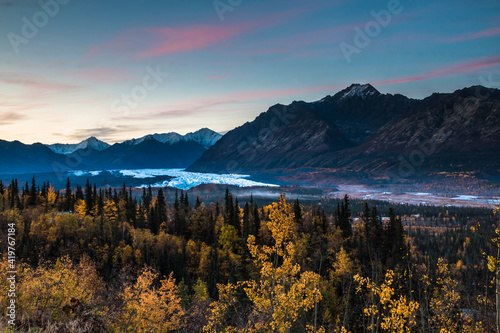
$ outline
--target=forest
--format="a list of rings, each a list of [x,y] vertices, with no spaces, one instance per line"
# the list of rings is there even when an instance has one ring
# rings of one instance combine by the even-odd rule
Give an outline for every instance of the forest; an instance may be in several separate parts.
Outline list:
[[[267,202],[251,197],[241,202],[227,189],[215,200],[208,202],[183,191],[146,187],[140,190],[129,187],[99,189],[88,181],[85,187],[73,186],[68,179],[66,190],[56,191],[47,181],[39,185],[33,177],[32,183],[20,184],[14,179],[7,186],[0,182],[0,220],[1,282],[0,307],[2,314],[1,330],[5,332],[376,332],[497,332],[498,297],[500,293],[500,240],[498,209],[415,206],[353,200],[348,197],[303,203],[299,199],[281,196]],[[15,271],[15,296],[11,295],[13,278],[9,271]],[[173,200],[168,199],[167,191],[176,191]],[[8,308],[15,299],[15,316]]]

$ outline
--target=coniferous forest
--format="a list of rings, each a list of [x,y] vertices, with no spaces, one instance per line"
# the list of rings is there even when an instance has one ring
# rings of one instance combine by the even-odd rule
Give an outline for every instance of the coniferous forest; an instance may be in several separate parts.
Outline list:
[[[394,205],[345,199],[306,203],[283,195],[267,203],[258,198],[240,201],[227,189],[218,200],[206,202],[183,191],[176,191],[174,200],[166,199],[165,189],[144,188],[140,191],[128,187],[99,189],[88,182],[84,188],[68,183],[66,190],[57,191],[48,183],[38,184],[34,178],[31,184],[19,184],[15,179],[7,186],[0,182],[0,213],[3,292],[0,297],[2,317],[8,319],[9,271],[16,270],[16,325],[21,332],[492,332],[497,330],[497,298],[500,291],[498,217],[491,209]],[[10,234],[15,240],[15,248],[9,247]]]

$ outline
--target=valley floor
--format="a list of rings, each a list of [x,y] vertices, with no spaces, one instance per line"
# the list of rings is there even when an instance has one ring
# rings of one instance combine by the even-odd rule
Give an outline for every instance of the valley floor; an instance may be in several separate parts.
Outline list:
[[[396,186],[387,188],[379,188],[366,185],[338,185],[336,191],[329,192],[327,196],[333,198],[341,198],[346,194],[353,198],[368,200],[377,200],[414,205],[452,206],[465,207],[484,207],[493,208],[500,203],[500,195],[474,195],[462,194],[458,192],[454,194],[444,194],[424,192],[405,192]],[[463,193],[467,193],[465,190]]]

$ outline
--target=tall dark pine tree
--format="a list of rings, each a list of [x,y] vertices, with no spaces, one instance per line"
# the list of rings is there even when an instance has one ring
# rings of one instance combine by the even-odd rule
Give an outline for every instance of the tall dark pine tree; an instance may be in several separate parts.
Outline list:
[[[407,252],[407,247],[405,239],[405,232],[400,218],[395,216],[394,210],[391,207],[389,211],[389,216],[390,220],[385,231],[385,246],[387,258],[387,264],[388,268],[395,269],[398,265],[400,266],[404,263]]]
[[[369,224],[371,231],[370,239],[371,238],[372,239],[372,243],[373,247],[377,249],[379,253],[381,249],[383,244],[383,227],[382,222],[378,214],[376,205],[375,207],[374,205],[372,208],[371,216],[369,220]]]
[[[211,248],[209,257],[210,256],[208,276],[207,287],[210,298],[214,299],[218,299],[218,293],[217,284],[220,283],[219,278],[219,272],[220,268],[218,254],[218,245],[214,244]]]
[[[28,182],[26,182],[25,185],[24,190],[23,188],[22,194],[23,198],[25,198],[29,196],[30,191]],[[28,203],[29,205],[29,202]]]
[[[104,210],[104,192],[101,188],[99,191],[97,203],[98,213],[97,211],[98,216],[102,215]]]
[[[47,197],[47,187],[48,187],[46,183],[47,182],[43,182],[42,189],[41,187],[40,195],[45,198]]]
[[[69,176],[67,179],[65,196],[64,205],[64,211],[73,211],[73,206],[72,195],[70,179]]]
[[[303,233],[304,231],[303,226],[303,222],[302,209],[299,202],[299,199],[297,198],[294,204],[293,209],[294,209],[295,225],[299,233]]]
[[[29,198],[28,205],[31,206],[35,206],[37,201],[37,195],[38,193],[35,178],[33,175],[32,182],[32,183],[29,194]]]
[[[233,209],[231,220],[231,224],[235,227],[237,231],[239,236],[241,237],[242,234],[241,231],[240,215],[240,209],[238,199],[237,197],[235,200],[235,203]]]
[[[189,211],[190,208],[188,194],[186,190],[185,194],[184,203],[184,209],[187,211],[185,212]]]
[[[349,204],[349,198],[346,194],[344,198],[341,202],[337,207],[335,214],[335,224],[342,232],[344,238],[348,238],[352,236],[352,228],[350,219],[351,215]]]
[[[9,186],[9,198],[8,196],[10,207],[13,208],[21,208],[21,204],[19,194],[18,182],[17,179],[13,179],[10,185]]]
[[[243,219],[242,238],[245,243],[247,239],[250,234],[251,230],[250,229],[250,206],[248,202],[246,202],[243,211]]]
[[[88,179],[87,180],[85,192],[85,198],[86,212],[89,216],[92,213],[93,209],[93,202],[94,204],[93,195],[93,189]]]
[[[83,191],[81,186],[77,185],[77,187],[75,195],[75,201],[78,200],[84,200],[84,196]],[[111,189],[110,190],[111,192]]]
[[[216,236],[215,235],[215,224],[216,224],[214,216],[210,212],[208,219],[208,224],[206,232],[206,236],[204,240],[208,245],[210,245],[214,244]]]
[[[157,222],[158,226],[155,226],[155,230],[151,229],[153,233],[158,233],[160,225],[165,222],[166,224],[167,220],[167,211],[164,194],[163,195],[163,191],[160,187],[157,197],[156,208]]]
[[[233,218],[234,209],[233,206],[233,201],[232,196],[228,189],[226,187],[224,213],[225,211],[224,218],[224,223],[228,225],[232,224]]]
[[[363,212],[364,228],[363,236],[359,234],[357,247],[359,248],[359,260],[367,275],[371,276],[376,281],[382,274],[382,264],[385,264],[385,259],[383,256],[384,250],[383,227],[380,219],[378,215],[376,205],[371,210],[366,201]]]
[[[260,231],[261,223],[259,214],[258,207],[256,203],[254,203],[253,206],[253,218],[252,233],[256,238],[256,243],[259,243],[260,241]]]
[[[95,208],[97,206],[98,202],[98,195],[97,190],[96,183],[94,183],[93,188],[92,201],[93,199],[92,207]]]
[[[180,207],[180,203],[178,198],[178,194],[177,189],[175,193],[174,210],[174,233],[175,235],[179,235],[181,232],[181,220]],[[181,193],[181,199],[183,202],[183,196]]]

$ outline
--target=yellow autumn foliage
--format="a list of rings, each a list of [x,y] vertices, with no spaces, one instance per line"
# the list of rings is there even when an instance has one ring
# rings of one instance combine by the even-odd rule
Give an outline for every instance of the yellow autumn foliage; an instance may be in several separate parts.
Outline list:
[[[99,295],[103,287],[102,282],[94,266],[87,257],[83,257],[79,264],[74,264],[68,256],[58,259],[55,265],[41,265],[34,269],[26,267],[21,271],[19,276],[17,301],[19,313],[29,320],[35,320],[64,321],[73,317],[84,309],[91,312],[97,308],[96,304],[100,303]]]
[[[389,270],[386,274],[384,283],[378,286],[368,278],[364,278],[358,275],[353,277],[358,283],[357,291],[361,292],[364,286],[369,293],[372,302],[368,307],[364,308],[364,314],[372,319],[368,329],[373,332],[379,331],[377,323],[380,323],[380,327],[384,332],[405,333],[409,333],[416,324],[415,319],[415,314],[419,307],[419,303],[414,301],[409,301],[406,296],[394,297],[395,292],[392,286],[394,277],[393,271]]]
[[[154,282],[159,274],[151,268],[145,267],[142,271],[135,284],[126,286],[121,294],[124,304],[124,309],[116,319],[115,328],[117,332],[167,332],[172,331],[181,327],[181,319],[184,314],[181,304],[181,299],[178,294],[178,290],[172,275],[160,281],[160,286],[158,289],[154,287]]]

